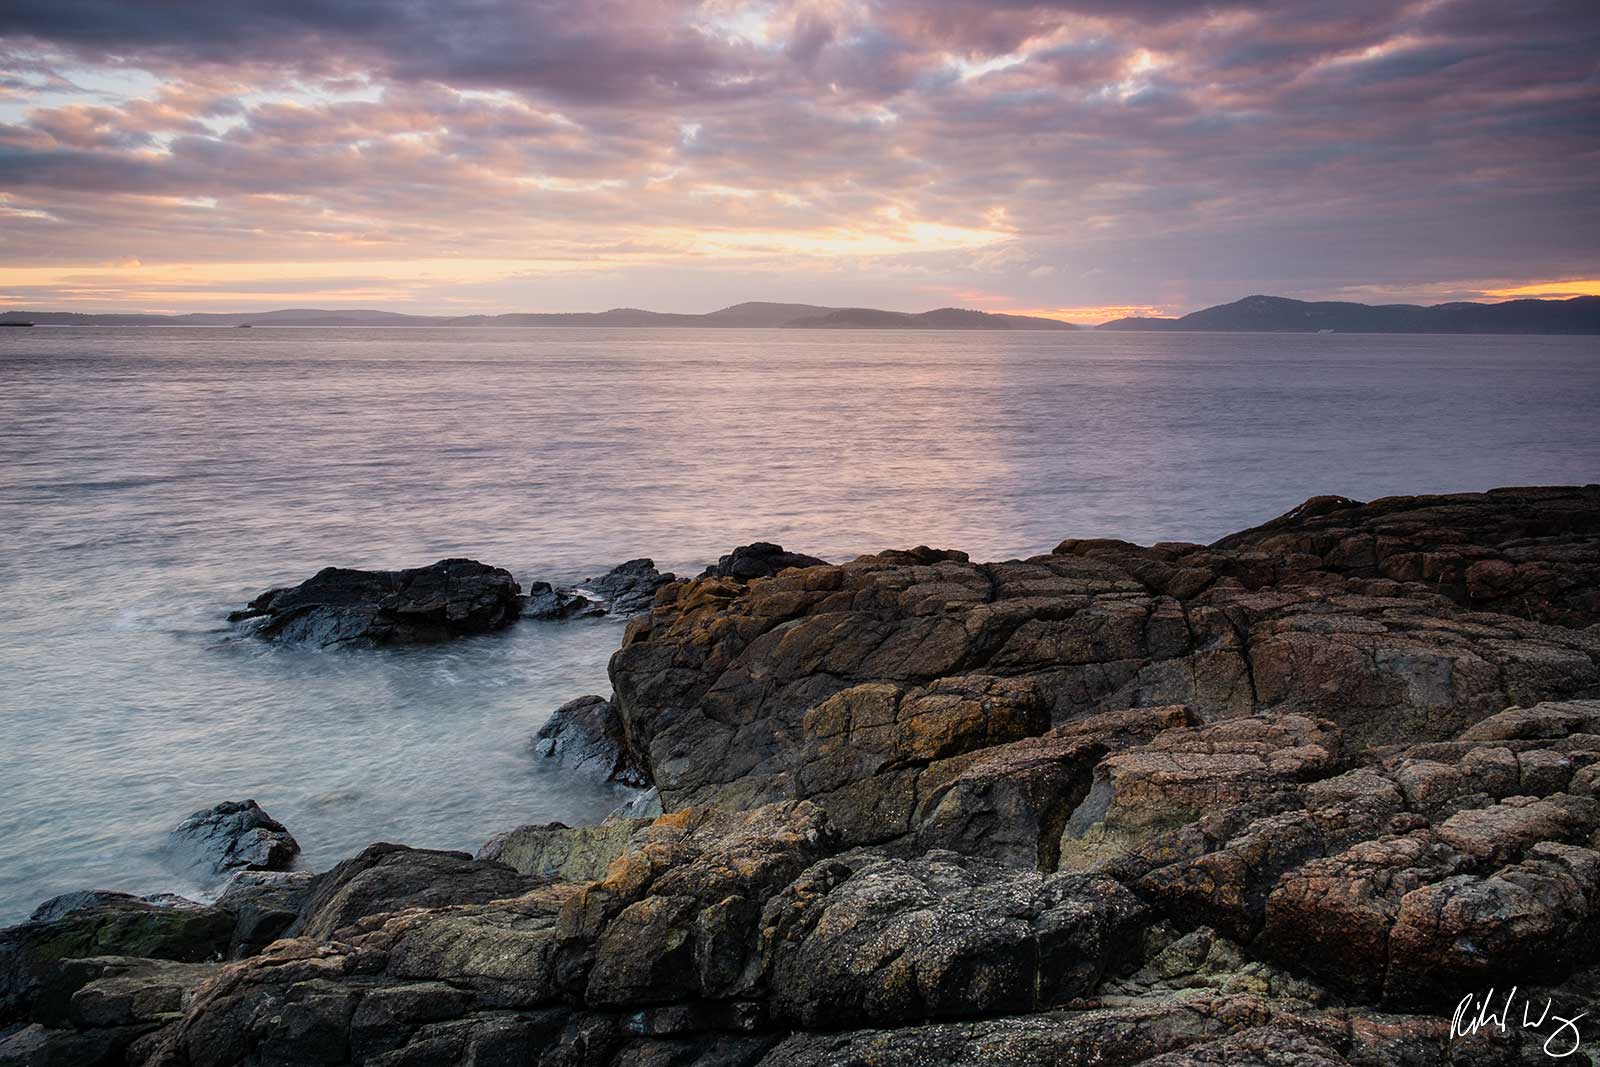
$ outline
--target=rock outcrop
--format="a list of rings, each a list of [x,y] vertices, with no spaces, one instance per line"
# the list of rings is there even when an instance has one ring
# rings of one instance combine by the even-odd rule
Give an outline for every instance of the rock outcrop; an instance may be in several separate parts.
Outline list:
[[[225,802],[194,813],[172,830],[169,836],[170,846],[182,863],[211,875],[225,875],[238,870],[263,871],[282,870],[288,867],[300,851],[300,846],[284,826],[270,816],[253,800]]]
[[[321,647],[394,645],[437,642],[498,630],[515,621],[521,608],[520,589],[508,571],[468,559],[446,559],[426,567],[395,571],[367,571],[329,566],[298,586],[269,590],[229,617],[232,622],[253,622],[251,633],[262,638]]]
[[[281,939],[232,963],[125,959],[126,940],[57,940],[34,923],[0,934],[0,946],[56,944],[54,962],[31,971],[5,962],[14,1029],[0,1035],[0,1062],[106,1061],[172,1067],[281,1064],[524,1064],[542,1067],[868,1067],[1077,1063],[1155,1067],[1509,1067],[1548,1060],[1546,1045],[1600,1055],[1591,1013],[1600,992],[1600,587],[1600,488],[1579,488],[1374,502],[1318,498],[1283,519],[1209,547],[1074,540],[1031,560],[975,565],[959,552],[921,548],[739,580],[717,576],[665,586],[611,661],[621,735],[660,789],[666,815],[593,827],[527,826],[495,838],[478,858],[379,845],[314,880]],[[1516,987],[1506,1024],[1451,1029],[1457,1005]],[[217,958],[242,943],[231,922],[214,931]],[[92,906],[53,920],[84,925]]]

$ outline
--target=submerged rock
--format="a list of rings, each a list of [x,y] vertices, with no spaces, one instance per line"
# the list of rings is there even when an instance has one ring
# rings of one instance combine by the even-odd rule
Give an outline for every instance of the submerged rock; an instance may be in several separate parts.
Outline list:
[[[468,559],[445,559],[426,567],[395,571],[370,571],[329,567],[295,587],[269,590],[229,617],[231,621],[259,620],[251,633],[261,638],[323,647],[428,643],[494,631],[512,623],[520,613],[519,587],[508,571]]]
[[[227,802],[196,812],[171,831],[169,840],[174,849],[189,865],[204,868],[212,874],[225,874],[238,870],[281,870],[288,867],[300,850],[298,843],[282,824],[273,819],[253,800]]]
[[[756,542],[734,548],[730,553],[719,558],[718,562],[702,571],[700,578],[721,577],[741,581],[774,576],[788,569],[827,565],[825,560],[800,553],[786,551],[779,545],[766,542]]]
[[[631,786],[642,787],[649,784],[649,778],[628,747],[622,721],[612,701],[595,695],[577,698],[559,707],[533,737],[533,749],[542,757],[553,760],[567,767]]]

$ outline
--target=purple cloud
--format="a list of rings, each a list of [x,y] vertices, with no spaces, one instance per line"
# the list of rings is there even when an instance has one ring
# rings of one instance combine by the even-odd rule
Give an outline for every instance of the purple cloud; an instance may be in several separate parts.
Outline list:
[[[480,290],[517,306],[545,306],[549,273],[592,259],[592,306],[627,301],[702,308],[754,295],[921,307],[947,293],[985,294],[990,306],[1045,307],[1141,303],[1192,306],[1259,290],[1326,296],[1368,285],[1417,295],[1499,281],[1597,275],[1600,11],[1591,0],[1508,6],[1483,0],[1249,3],[806,0],[779,3],[485,0],[135,4],[98,0],[12,0],[0,36],[0,270],[113,260],[311,262],[472,256],[551,263]]]

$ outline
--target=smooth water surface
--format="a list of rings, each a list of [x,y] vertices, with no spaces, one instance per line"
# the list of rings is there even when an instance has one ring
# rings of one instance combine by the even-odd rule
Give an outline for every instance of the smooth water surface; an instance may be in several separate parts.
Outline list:
[[[503,635],[408,651],[318,653],[231,639],[224,614],[267,586],[300,581],[324,565],[400,568],[460,554],[510,568],[521,579],[579,580],[639,554],[684,574],[740,543],[762,538],[833,559],[920,543],[963,548],[979,559],[1039,554],[1069,535],[1206,541],[1275,516],[1313,494],[1377,495],[1600,480],[1600,338],[500,329],[33,329],[0,331],[0,854],[0,924],[17,921],[44,896],[85,887],[202,893],[163,864],[161,838],[185,814],[225,799],[254,797],[294,832],[317,870],[377,839],[472,850],[494,831],[525,822],[595,820],[626,795],[536,762],[526,740],[557,704],[607,688],[605,662],[622,635],[619,622],[522,623]]]

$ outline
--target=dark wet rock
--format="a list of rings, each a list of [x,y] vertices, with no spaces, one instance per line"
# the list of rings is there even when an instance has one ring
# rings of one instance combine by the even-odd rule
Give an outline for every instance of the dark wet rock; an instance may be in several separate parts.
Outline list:
[[[805,554],[785,551],[782,546],[766,542],[757,542],[737,547],[720,558],[716,564],[708,567],[700,574],[700,578],[721,577],[743,582],[758,578],[772,577],[788,569],[827,565],[825,560]]]
[[[676,580],[675,574],[659,572],[650,558],[631,559],[599,577],[587,579],[580,588],[585,592],[593,594],[605,603],[609,614],[626,617],[636,615],[649,610],[659,588]]]
[[[321,647],[428,643],[499,630],[515,620],[521,608],[518,586],[508,571],[468,559],[445,559],[426,567],[394,571],[369,571],[329,567],[295,587],[270,590],[253,600],[247,608],[230,616],[232,621],[259,620],[252,631],[258,637]]]
[[[286,936],[323,939],[364,917],[411,908],[482,902],[518,896],[542,880],[521,874],[500,863],[474,860],[468,853],[417,849],[391,844],[376,844],[313,879],[307,897]]]
[[[596,694],[577,698],[560,706],[534,735],[533,747],[540,756],[553,760],[567,767],[631,786],[642,787],[649,784],[648,775],[628,746],[622,721],[613,702]]]
[[[270,817],[254,800],[224,802],[194,813],[170,832],[169,842],[183,863],[216,874],[225,874],[238,870],[281,870],[287,868],[300,851],[299,845],[283,825]]]
[[[236,959],[255,954],[283,935],[294,922],[310,893],[315,875],[308,871],[241,871],[233,876],[215,902],[216,906],[231,913],[235,918],[234,932],[229,945],[229,959]]]
[[[88,957],[127,956],[192,963],[221,959],[227,950],[234,922],[230,913],[215,907],[184,908],[159,906],[130,898],[104,900],[94,906],[72,910],[46,921],[33,921],[0,931],[0,1026],[21,1019],[46,1022],[65,1017],[67,1000],[88,979],[82,961]]]
[[[614,819],[598,825],[571,827],[558,823],[524,826],[493,836],[477,853],[476,859],[502,863],[523,874],[569,882],[588,882],[604,878],[610,866],[626,849],[635,832],[650,823],[650,819]]]
[[[522,602],[523,617],[545,620],[557,620],[604,616],[631,617],[649,610],[658,589],[676,580],[675,574],[658,572],[651,559],[641,558],[625,562],[600,577],[587,579],[575,587],[557,587],[545,582],[533,582]]]
[[[524,618],[552,621],[576,618],[603,616],[606,612],[605,607],[574,591],[556,588],[549,583],[541,581],[530,583],[527,594],[521,598],[520,614]]]

